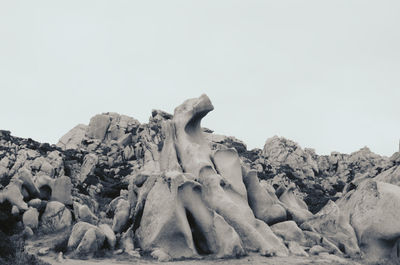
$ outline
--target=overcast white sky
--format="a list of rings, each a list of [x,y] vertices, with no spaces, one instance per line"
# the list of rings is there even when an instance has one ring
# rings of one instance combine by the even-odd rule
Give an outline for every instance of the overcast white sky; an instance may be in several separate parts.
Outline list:
[[[336,151],[350,153],[366,145],[379,154],[389,155],[398,150],[400,132],[400,1],[333,0],[259,1],[246,0],[158,1],[87,1],[32,1],[0,0],[0,128],[12,131],[13,135],[53,143],[78,123],[88,124],[90,117],[98,113],[112,111],[131,116],[142,122],[147,122],[152,109],[162,109],[170,112],[184,100],[205,93],[211,98],[216,109],[204,119],[203,125],[221,134],[233,135],[245,141],[250,148],[263,147],[266,139],[276,134],[297,141],[304,147],[313,147],[320,155]]]

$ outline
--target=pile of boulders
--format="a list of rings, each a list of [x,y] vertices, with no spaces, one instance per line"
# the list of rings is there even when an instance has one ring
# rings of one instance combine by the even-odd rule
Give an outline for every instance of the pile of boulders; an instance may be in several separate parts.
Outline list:
[[[14,137],[7,131],[0,131],[0,230],[14,231],[11,224],[18,224],[26,238],[40,239],[43,234],[67,233],[66,247],[58,257],[89,257],[104,252],[116,255],[124,253],[139,259],[141,253],[147,253],[161,261],[205,256],[223,258],[242,256],[249,252],[257,252],[266,256],[303,256],[332,254],[340,257],[365,258],[372,262],[387,258],[399,260],[400,228],[397,224],[400,200],[400,156],[397,152],[390,158],[379,156],[365,148],[348,155],[335,152],[328,156],[317,155],[312,149],[303,149],[295,142],[276,136],[267,140],[263,149],[247,150],[247,146],[235,137],[219,135],[200,126],[201,119],[214,108],[206,95],[186,101],[175,109],[174,115],[154,109],[148,124],[140,124],[136,119],[114,113],[105,113],[94,116],[87,125],[78,125],[60,139],[57,145],[40,144],[32,140]],[[52,248],[39,250],[39,255],[46,255]]]

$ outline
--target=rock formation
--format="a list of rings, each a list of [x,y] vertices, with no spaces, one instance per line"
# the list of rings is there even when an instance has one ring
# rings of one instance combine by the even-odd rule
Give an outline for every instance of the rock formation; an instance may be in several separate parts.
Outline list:
[[[295,142],[276,136],[267,140],[263,149],[248,150],[245,144],[237,138],[214,134],[210,129],[201,127],[201,121],[214,107],[206,95],[190,99],[176,108],[173,115],[157,110],[152,111],[149,122],[143,125],[133,118],[115,113],[105,113],[94,116],[87,125],[78,125],[60,139],[57,145],[41,144],[32,140],[15,137],[7,131],[0,131],[0,231],[10,234],[20,233],[27,237],[67,233],[62,257],[89,257],[105,251],[112,255],[128,255],[134,259],[146,254],[161,261],[185,258],[221,258],[240,257],[252,252],[267,256],[299,256],[311,259],[314,255],[360,258],[369,263],[388,260],[399,261],[400,231],[397,222],[399,213],[400,154],[396,153],[390,158],[375,155],[367,147],[350,154],[332,153],[328,156],[319,156],[311,149],[303,149]],[[343,258],[337,263],[346,263]]]

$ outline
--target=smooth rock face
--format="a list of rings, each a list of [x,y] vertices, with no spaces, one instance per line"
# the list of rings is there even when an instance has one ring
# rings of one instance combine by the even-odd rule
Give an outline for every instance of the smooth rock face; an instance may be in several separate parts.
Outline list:
[[[97,224],[98,220],[97,216],[93,213],[87,205],[83,205],[76,202],[74,202],[74,209],[75,217],[81,221],[86,222],[93,224]]]
[[[101,141],[104,140],[106,133],[110,125],[111,119],[108,115],[103,114],[99,114],[91,118],[88,128],[87,132],[87,136],[90,138],[101,140]]]
[[[72,216],[71,212],[67,209],[65,205],[57,201],[52,201],[48,203],[47,202],[46,208],[41,218],[41,225],[42,229],[46,232],[53,232],[59,230],[60,230],[71,225],[72,221]]]
[[[62,176],[62,177],[57,178],[54,182],[51,188],[52,190],[51,196],[51,200],[58,201],[66,205],[70,205],[72,204],[72,200],[71,191],[73,186],[72,185],[70,178],[66,176]]]
[[[79,124],[72,129],[66,134],[61,138],[57,144],[59,147],[65,150],[70,149],[78,149],[80,146],[82,141],[86,134],[87,129],[88,131],[88,127],[87,125]]]
[[[254,213],[257,218],[265,222],[270,225],[278,222],[285,221],[287,218],[286,210],[281,205],[278,198],[271,196],[266,190],[262,188],[259,182],[256,172],[251,171],[244,175],[243,180],[246,186],[248,199],[249,204]]]
[[[374,178],[377,182],[378,181],[389,183],[395,185],[400,186],[400,166],[396,165],[379,174],[379,175]]]
[[[301,243],[305,241],[305,237],[303,232],[297,225],[294,221],[284,221],[286,222],[282,222],[272,225],[271,228],[274,233],[286,241],[295,241]]]
[[[303,256],[307,257],[309,256],[302,246],[301,246],[295,241],[290,241],[288,244],[288,248],[291,254],[298,256]]]
[[[35,229],[38,227],[39,221],[39,212],[34,208],[30,208],[25,212],[24,213],[22,219],[25,226],[27,226],[31,228],[31,229]]]
[[[81,168],[80,172],[80,176],[79,180],[82,182],[84,182],[86,180],[87,176],[93,173],[96,166],[98,162],[98,157],[94,154],[89,154],[84,157],[84,161]]]
[[[293,189],[294,191],[294,186],[291,186],[285,190],[279,198],[279,199],[283,204],[283,205],[286,209],[289,216],[299,225],[313,217],[312,213],[308,211],[308,208],[304,201],[302,200],[294,194]]]
[[[119,200],[114,213],[113,223],[112,230],[116,233],[120,233],[122,230],[126,225],[128,221],[130,210],[130,205],[127,200],[123,199]]]
[[[287,255],[288,251],[282,241],[274,235],[266,223],[255,218],[252,210],[248,205],[246,188],[244,184],[240,162],[235,149],[212,152],[200,126],[201,119],[214,108],[206,95],[197,98],[188,100],[176,108],[172,120],[164,127],[166,138],[166,142],[161,153],[160,162],[161,168],[166,171],[157,180],[148,194],[140,225],[136,233],[138,241],[143,250],[157,250],[158,256],[174,258],[187,257],[194,257],[200,254],[216,254],[220,256],[235,256],[244,254],[244,250],[258,251],[264,255]],[[225,231],[230,234],[228,242],[221,231]]]
[[[347,214],[348,219],[356,234],[360,247],[367,258],[373,261],[377,261],[389,257],[396,242],[400,237],[400,211],[398,210],[400,206],[400,187],[388,183],[380,182],[373,180],[367,180],[362,183],[354,190],[348,193],[342,198],[337,203],[340,209]]]
[[[319,233],[331,241],[340,249],[345,253],[351,256],[356,257],[360,254],[360,250],[358,246],[356,235],[353,228],[349,223],[348,217],[338,207],[335,202],[329,201],[327,205],[318,213],[311,219],[302,224],[305,229],[309,228],[311,230]]]
[[[78,246],[82,239],[85,233],[91,228],[95,228],[97,227],[93,225],[85,222],[79,222],[74,225],[70,236],[68,242],[68,249],[73,250]]]
[[[96,228],[89,228],[84,235],[76,250],[77,255],[82,255],[86,254],[93,253],[100,249],[104,242],[105,238],[104,234],[98,229]]]
[[[103,233],[104,234],[109,245],[111,249],[114,249],[116,244],[116,237],[113,231],[109,225],[107,224],[101,224],[100,223],[99,228]]]

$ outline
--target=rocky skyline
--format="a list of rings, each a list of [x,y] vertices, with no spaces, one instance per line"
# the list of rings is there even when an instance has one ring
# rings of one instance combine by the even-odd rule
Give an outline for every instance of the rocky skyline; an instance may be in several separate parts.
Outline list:
[[[13,136],[7,131],[0,132],[0,229],[5,237],[22,237],[27,253],[41,256],[45,261],[66,260],[72,263],[83,257],[101,257],[108,263],[119,257],[134,260],[151,257],[160,261],[183,259],[228,259],[256,253],[272,258],[271,262],[278,262],[280,257],[288,257],[283,264],[297,264],[299,257],[307,263],[318,259],[320,264],[355,264],[367,262],[371,264],[384,260],[395,262],[399,259],[397,252],[400,229],[396,224],[400,202],[400,152],[389,157],[379,156],[365,147],[348,155],[335,152],[329,155],[317,155],[313,149],[303,148],[291,140],[275,136],[268,139],[262,149],[248,149],[245,143],[234,137],[215,134],[212,130],[200,126],[201,119],[214,108],[207,96],[203,95],[198,98],[189,99],[176,108],[173,115],[159,110],[153,110],[148,123],[141,123],[131,117],[114,113],[98,114],[91,118],[88,125],[78,125],[65,134],[55,146]],[[43,246],[46,240],[54,241],[53,247]],[[7,253],[2,258],[7,261]]]

